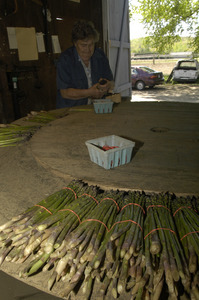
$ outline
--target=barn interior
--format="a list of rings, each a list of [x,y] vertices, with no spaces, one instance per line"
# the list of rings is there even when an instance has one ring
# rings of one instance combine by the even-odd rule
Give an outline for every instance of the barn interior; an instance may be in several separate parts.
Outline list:
[[[33,0],[29,1],[1,1],[0,5],[1,23],[1,29],[0,40],[1,44],[0,55],[1,59],[0,78],[1,86],[0,91],[0,123],[8,123],[25,116],[32,110],[38,111],[55,109],[56,105],[56,62],[60,53],[59,50],[54,48],[59,47],[63,51],[72,45],[71,38],[71,31],[75,22],[80,19],[85,19],[93,21],[97,29],[100,33],[99,47],[103,47],[102,14],[102,4],[100,0],[66,1],[62,0],[58,3],[52,0],[48,1]],[[10,45],[13,41],[12,31],[17,28],[21,31],[22,39],[26,45],[28,42],[32,47],[32,53],[22,45],[22,56],[19,57],[20,53],[16,45]],[[35,50],[35,35],[42,40],[41,50]],[[58,38],[59,43],[53,45],[52,40]],[[8,31],[10,32],[8,38]]]

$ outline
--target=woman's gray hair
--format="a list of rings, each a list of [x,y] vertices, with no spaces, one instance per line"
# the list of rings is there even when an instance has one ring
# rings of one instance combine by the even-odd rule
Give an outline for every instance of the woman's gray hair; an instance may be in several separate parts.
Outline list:
[[[78,20],[74,25],[72,31],[72,42],[74,43],[78,40],[83,40],[87,38],[93,38],[95,43],[99,41],[99,34],[97,30],[95,29],[94,24],[90,21],[82,20]]]

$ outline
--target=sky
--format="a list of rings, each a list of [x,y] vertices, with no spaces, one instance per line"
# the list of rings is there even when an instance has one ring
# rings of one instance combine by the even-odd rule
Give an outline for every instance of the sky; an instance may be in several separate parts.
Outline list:
[[[145,31],[143,24],[140,22],[141,16],[137,14],[132,17],[130,21],[130,40],[134,39],[135,38],[145,37],[146,35],[146,29]],[[135,5],[139,5],[138,4],[137,0],[129,0],[129,4],[131,5],[133,1],[134,6]]]
[[[131,20],[130,23],[130,40],[138,38],[145,37],[147,36],[146,30],[140,20],[142,18],[138,16],[134,16],[134,20]],[[184,31],[181,35],[183,38],[183,36],[186,37],[190,35],[190,34],[186,29],[186,25],[184,25]]]
[[[139,38],[147,36],[146,31],[144,28],[143,24],[140,21],[140,17],[138,16],[134,16],[134,20],[131,20],[130,23],[130,40],[137,38]]]
[[[130,23],[130,40],[137,38],[145,37],[147,36],[146,31],[146,30],[140,20],[143,18],[139,15],[137,14],[133,16],[133,21],[131,18]],[[190,32],[189,34],[186,30],[186,23],[184,26],[184,31],[181,36],[189,36]],[[132,2],[136,5],[137,4],[137,0],[133,0],[134,1]],[[130,4],[132,1],[132,0],[129,1]]]

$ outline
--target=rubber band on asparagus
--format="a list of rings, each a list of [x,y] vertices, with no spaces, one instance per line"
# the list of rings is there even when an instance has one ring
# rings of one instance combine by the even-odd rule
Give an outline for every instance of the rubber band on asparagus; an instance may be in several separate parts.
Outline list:
[[[85,193],[83,194],[78,197],[87,196],[91,198],[98,204],[100,203],[96,200],[98,199],[96,199],[91,195]]]
[[[45,207],[41,205],[37,204],[35,205],[33,205],[39,207],[45,210],[50,214],[52,215],[52,212]]]
[[[140,205],[136,203],[129,203],[127,204],[121,208],[121,211],[125,208],[130,205],[135,205],[141,208],[144,214],[145,214],[145,212],[144,208]]]
[[[176,234],[175,231],[171,230],[173,229],[167,228],[157,228],[152,230],[143,238],[145,239],[153,232],[159,230],[169,230],[171,233]]]
[[[59,209],[59,213],[61,211],[69,211],[76,215],[76,217],[77,217],[80,224],[81,224],[81,220],[77,213],[70,209],[61,209],[60,211]]]
[[[118,205],[116,201],[112,198],[106,197],[107,198],[103,198],[100,203],[105,200],[110,200],[114,202],[116,206],[118,211],[120,210]]]
[[[191,234],[198,233],[199,233],[199,231],[192,231],[194,232],[190,232],[186,234],[181,238],[180,239],[181,241],[186,237]]]
[[[170,212],[171,212],[169,208],[163,205],[151,205],[147,207],[147,212],[149,208],[154,207],[162,207],[166,209]]]
[[[173,216],[175,216],[177,212],[181,210],[182,209],[186,208],[187,210],[187,208],[192,209],[194,209],[190,206],[183,206],[179,207],[174,213]],[[198,212],[196,210],[193,211]]]
[[[67,189],[72,191],[73,192],[75,196],[75,201],[77,199],[77,195],[73,189],[69,187],[65,187],[62,189]]]

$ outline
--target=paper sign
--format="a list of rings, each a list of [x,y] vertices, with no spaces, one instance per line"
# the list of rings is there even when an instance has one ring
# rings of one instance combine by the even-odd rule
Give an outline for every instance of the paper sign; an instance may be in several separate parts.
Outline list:
[[[7,31],[9,44],[9,48],[12,49],[16,49],[18,48],[17,43],[16,34],[15,27],[7,27]]]
[[[44,37],[44,35],[41,31],[40,33],[36,33],[36,37],[37,43],[38,52],[42,53],[40,52],[45,52],[45,47],[43,35]]]
[[[38,56],[37,43],[36,39],[35,28],[31,27],[32,28],[16,27],[16,37],[17,41],[18,49],[19,60],[21,61],[38,60]]]
[[[51,37],[52,39],[53,53],[61,53],[61,50],[58,37],[57,35],[52,35]]]

